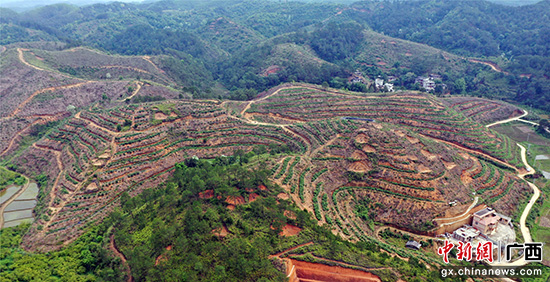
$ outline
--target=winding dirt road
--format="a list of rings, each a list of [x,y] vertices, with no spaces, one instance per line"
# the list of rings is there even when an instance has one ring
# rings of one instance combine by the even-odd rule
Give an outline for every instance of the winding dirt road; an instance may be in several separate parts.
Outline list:
[[[529,186],[533,189],[534,193],[531,199],[527,205],[520,219],[520,226],[523,237],[525,242],[532,242],[532,238],[528,228],[526,225],[526,221],[527,217],[535,203],[540,195],[540,190],[532,183],[523,179],[527,175],[534,174],[535,170],[529,165],[526,159],[526,149],[521,144],[517,144],[521,149],[521,154],[522,160],[527,169],[527,173],[518,174],[518,178],[519,177],[527,182]]]
[[[479,60],[475,59],[469,59],[467,60],[474,63],[478,63],[486,65],[492,68],[494,71],[506,74],[507,74],[508,76],[509,72],[503,71],[496,63],[484,61]]]
[[[38,95],[47,91],[54,91],[62,89],[68,89],[72,88],[79,87],[85,84],[91,83],[93,81],[85,81],[87,82],[82,82],[71,84],[61,86],[51,87],[44,88],[36,91],[24,101],[20,104],[18,106],[7,118],[11,118],[18,114],[26,104],[27,104]]]
[[[476,205],[478,201],[479,197],[476,196],[474,199],[473,203],[471,204],[465,212],[460,215],[454,217],[448,218],[438,218],[434,219],[434,221],[451,220],[458,219],[456,220],[461,219],[469,213],[471,209],[473,209]],[[450,225],[456,223],[454,222],[449,222],[451,223],[446,223],[439,226],[441,226]]]
[[[533,242],[529,229],[526,225],[526,219],[535,203],[540,195],[540,190],[532,183],[523,179],[527,175],[534,174],[535,170],[527,163],[526,156],[526,149],[521,144],[516,144],[520,147],[521,151],[522,160],[526,167],[528,171],[526,173],[522,173],[518,174],[518,178],[519,177],[527,182],[529,186],[533,189],[534,193],[529,202],[525,208],[520,218],[520,229],[525,242],[528,243]],[[498,262],[489,265],[496,266],[523,266],[529,263],[522,257],[516,261],[508,262]]]
[[[36,69],[36,70],[45,71],[44,69],[40,68],[29,63],[24,59],[23,51],[28,51],[28,49],[17,48],[18,56],[18,57],[21,62],[29,67]]]
[[[506,123],[517,120],[519,120],[523,117],[527,116],[528,114],[528,112],[524,110],[523,109],[524,113],[522,115],[515,117],[504,120],[499,121],[486,125],[487,128],[494,126],[494,125]]]

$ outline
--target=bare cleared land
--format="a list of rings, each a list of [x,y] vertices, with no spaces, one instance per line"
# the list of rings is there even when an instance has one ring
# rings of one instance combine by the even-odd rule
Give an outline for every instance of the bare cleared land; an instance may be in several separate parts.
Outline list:
[[[21,62],[15,51],[9,49],[1,54],[11,59],[3,70],[17,65],[36,76],[40,86],[20,89],[22,98],[14,99],[15,86],[4,98],[9,114],[2,119],[2,124],[13,124],[2,132],[2,160],[7,160],[27,175],[47,174],[49,186],[41,188],[44,196],[35,210],[38,214],[30,232],[23,237],[24,246],[31,250],[45,251],[57,248],[75,239],[89,226],[103,218],[118,205],[118,200],[125,191],[132,196],[163,182],[170,176],[175,164],[193,156],[208,158],[231,154],[238,149],[248,151],[258,147],[287,146],[292,152],[278,155],[271,162],[272,180],[282,186],[299,206],[312,212],[320,223],[326,223],[336,232],[349,239],[358,239],[373,235],[375,222],[422,234],[433,234],[438,227],[433,218],[459,216],[463,211],[450,210],[449,202],[456,201],[466,208],[473,202],[472,192],[504,214],[513,214],[531,189],[515,175],[523,166],[517,147],[510,139],[478,123],[515,115],[519,111],[507,105],[484,100],[443,101],[418,92],[363,94],[321,88],[315,85],[289,84],[272,89],[250,102],[223,102],[215,100],[168,100],[154,103],[132,104],[127,99],[139,92],[159,93],[166,98],[174,98],[175,93],[162,85],[165,76],[148,57],[115,58],[121,65],[115,69],[137,69],[156,74],[156,83],[128,79],[116,80],[102,79],[86,81],[77,76],[60,75],[48,62],[60,54],[21,50],[23,55],[44,57],[43,65],[38,69]],[[46,119],[62,121],[29,146],[15,150],[36,122],[46,123]],[[76,49],[68,52],[88,54],[93,51]],[[9,79],[11,85],[23,79],[15,76]],[[54,78],[52,83],[41,82],[48,76]],[[114,69],[112,63],[98,69]],[[251,199],[247,193],[242,199]]]

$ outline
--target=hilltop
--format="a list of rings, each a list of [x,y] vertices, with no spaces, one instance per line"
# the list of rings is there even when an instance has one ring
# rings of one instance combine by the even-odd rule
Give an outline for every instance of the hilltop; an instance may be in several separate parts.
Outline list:
[[[80,227],[102,218],[117,205],[117,200],[124,191],[136,196],[144,189],[158,185],[167,179],[176,164],[192,156],[207,158],[233,154],[235,150],[249,151],[264,148],[284,155],[270,160],[274,181],[282,186],[300,206],[313,212],[319,221],[328,223],[341,236],[359,236],[357,226],[374,221],[421,232],[434,232],[433,219],[446,213],[448,202],[457,201],[466,205],[471,201],[470,191],[474,190],[505,212],[514,213],[525,187],[518,182],[511,167],[522,167],[514,142],[465,116],[460,112],[470,108],[462,102],[452,102],[449,107],[433,96],[416,92],[365,94],[327,89],[313,85],[285,85],[272,89],[249,102],[224,102],[216,100],[178,100],[187,97],[165,85],[171,82],[170,74],[154,63],[159,58],[139,57],[108,57],[88,49],[77,48],[60,52],[9,48],[2,55],[8,58],[5,71],[17,68],[28,79],[45,82],[44,75],[57,76],[56,84],[24,84],[35,87],[24,92],[32,95],[6,101],[2,124],[10,124],[3,133],[7,145],[2,148],[3,159],[23,174],[36,176],[46,174],[49,184],[43,188],[37,213],[42,214],[24,240],[31,249],[51,249],[59,242],[73,239],[84,230]],[[477,106],[478,112],[467,115],[487,122],[515,115],[517,110],[504,104],[494,103],[488,112]],[[371,207],[372,213],[366,221],[346,212],[354,210],[366,198],[375,199],[379,197],[384,204]],[[20,143],[39,123],[49,125],[30,143]],[[169,100],[143,104],[131,103],[139,97]],[[70,54],[76,54],[81,58],[94,53],[97,60],[72,60]],[[339,200],[347,195],[354,195],[345,201]],[[415,213],[400,213],[417,209]],[[42,167],[53,168],[43,172]]]
[[[173,58],[172,65],[181,61],[201,77],[211,77],[217,84],[205,83],[194,90],[197,97],[216,98],[220,96],[249,99],[258,93],[285,82],[298,81],[319,84],[326,82],[330,87],[359,89],[347,83],[348,78],[358,70],[371,80],[389,75],[403,77],[399,86],[405,89],[414,89],[414,77],[429,75],[431,71],[443,77],[447,92],[513,100],[524,104],[534,100],[537,107],[547,109],[546,88],[548,56],[544,41],[547,27],[537,25],[531,20],[548,17],[547,1],[520,7],[509,7],[480,1],[401,1],[384,4],[378,1],[366,1],[351,4],[260,1],[241,1],[225,2],[223,7],[216,1],[201,4],[176,1],[163,1],[148,3],[120,3],[98,4],[80,7],[63,4],[45,6],[19,14],[4,8],[0,27],[5,35],[0,44],[46,40],[64,42],[68,48],[76,46],[88,46],[115,54],[149,56],[166,55]],[[283,56],[302,57],[309,59],[287,61]],[[406,26],[402,19],[413,19],[414,25]],[[521,37],[536,40],[527,44]],[[502,33],[510,34],[505,38],[498,37]],[[422,43],[416,44],[395,38]],[[471,21],[472,27],[463,24]],[[497,66],[492,69],[486,65]]]

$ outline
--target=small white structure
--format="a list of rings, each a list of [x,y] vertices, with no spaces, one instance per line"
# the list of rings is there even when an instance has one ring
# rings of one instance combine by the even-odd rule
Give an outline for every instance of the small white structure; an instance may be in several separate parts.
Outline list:
[[[376,78],[375,81],[375,87],[378,89],[382,88],[384,85],[384,80],[380,78]]]
[[[408,241],[405,246],[410,249],[419,250],[420,250],[421,246],[421,244],[420,243],[413,240],[409,241]]]
[[[471,242],[474,240],[479,236],[481,232],[478,230],[470,226],[466,225],[466,226],[460,228],[454,231],[452,235],[453,238],[461,242]]]

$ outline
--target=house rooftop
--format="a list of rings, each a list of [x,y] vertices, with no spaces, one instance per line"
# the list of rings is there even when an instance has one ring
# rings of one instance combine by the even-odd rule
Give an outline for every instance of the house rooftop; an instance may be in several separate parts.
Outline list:
[[[492,208],[486,208],[484,209],[479,211],[473,214],[476,216],[483,217],[494,211]]]
[[[413,248],[418,250],[419,249],[421,248],[421,244],[418,242],[411,240],[412,241],[408,241],[405,246],[409,248]]]
[[[470,227],[461,227],[453,232],[465,238],[469,237],[474,238],[480,235],[480,231],[474,228],[469,226]]]

